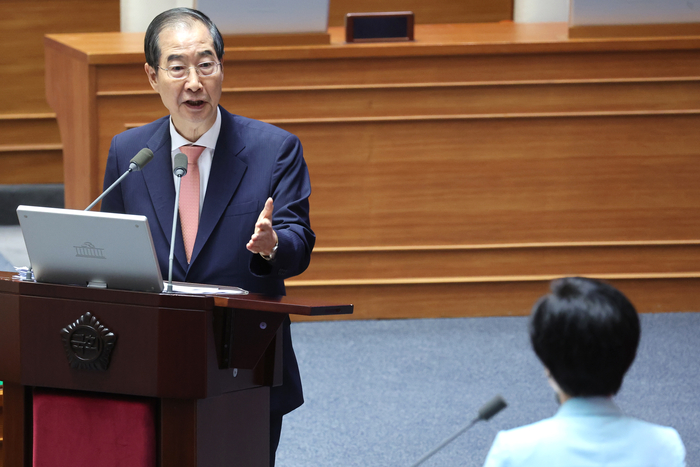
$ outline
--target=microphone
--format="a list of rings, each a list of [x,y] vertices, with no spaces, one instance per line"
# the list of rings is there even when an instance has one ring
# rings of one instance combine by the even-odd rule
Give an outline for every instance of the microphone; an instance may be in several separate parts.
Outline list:
[[[154,156],[152,151],[147,148],[143,148],[131,159],[128,170],[122,174],[119,178],[83,211],[89,211],[126,177],[130,172],[141,170],[146,164],[152,160]]]
[[[507,406],[507,404],[503,398],[499,394],[483,406],[478,412],[478,416],[476,421],[482,420],[487,421]]]
[[[188,159],[186,155],[182,153],[175,154],[174,163],[174,168],[173,173],[178,177],[184,176],[187,172]]]
[[[173,289],[172,277],[172,273],[174,257],[174,249],[178,214],[181,179],[187,172],[188,159],[186,155],[182,153],[177,153],[174,158],[174,165],[173,174],[177,177],[176,182],[176,196],[174,206],[172,229],[169,256],[169,261],[168,282],[166,290],[167,293],[172,293]]]
[[[416,467],[438,452],[448,444],[470,428],[479,421],[483,420],[485,421],[491,418],[507,406],[507,404],[503,398],[499,395],[497,395],[478,410],[478,416],[467,425],[445,440],[441,444],[425,455],[410,467]]]
[[[147,148],[141,150],[131,159],[129,167],[129,171],[139,171],[148,163],[153,159],[154,155],[152,151]]]

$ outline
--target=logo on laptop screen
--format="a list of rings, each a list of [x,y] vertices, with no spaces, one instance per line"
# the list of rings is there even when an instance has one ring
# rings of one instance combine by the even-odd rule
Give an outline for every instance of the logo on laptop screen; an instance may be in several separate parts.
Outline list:
[[[104,255],[104,249],[96,247],[90,242],[86,242],[80,246],[73,246],[76,250],[76,257],[92,258],[99,259],[107,259]]]

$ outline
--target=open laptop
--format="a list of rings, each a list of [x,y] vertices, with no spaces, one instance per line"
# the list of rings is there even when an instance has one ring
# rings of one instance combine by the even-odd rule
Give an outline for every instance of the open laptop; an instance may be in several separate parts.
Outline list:
[[[18,206],[17,213],[34,276],[38,282],[43,282],[160,293],[164,286],[146,216],[81,211],[46,207]]]

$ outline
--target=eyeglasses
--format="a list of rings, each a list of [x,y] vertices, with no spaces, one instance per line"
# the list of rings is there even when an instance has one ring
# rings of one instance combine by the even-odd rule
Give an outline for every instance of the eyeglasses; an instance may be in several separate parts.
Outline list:
[[[166,68],[158,66],[161,70],[165,70],[170,78],[178,80],[187,78],[189,75],[189,71],[192,67],[200,77],[206,77],[215,74],[221,64],[220,62],[209,61],[200,63],[195,66],[188,67],[183,65],[173,65]]]

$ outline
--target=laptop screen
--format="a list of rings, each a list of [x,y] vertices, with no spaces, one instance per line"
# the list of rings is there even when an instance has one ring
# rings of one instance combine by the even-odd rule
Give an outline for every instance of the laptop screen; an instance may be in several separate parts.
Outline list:
[[[18,206],[17,212],[31,266],[36,280],[42,282],[161,293],[163,289],[163,282],[146,216],[81,211],[65,209],[27,206]]]

